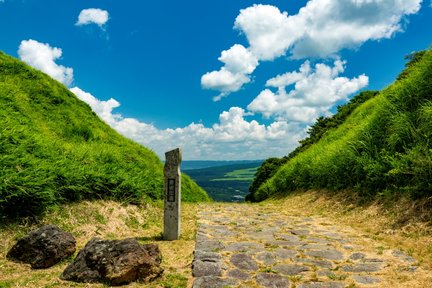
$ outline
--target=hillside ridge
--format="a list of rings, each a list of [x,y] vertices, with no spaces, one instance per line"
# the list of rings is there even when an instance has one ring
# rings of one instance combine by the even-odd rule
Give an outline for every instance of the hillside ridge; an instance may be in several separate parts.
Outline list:
[[[97,117],[88,105],[80,100],[64,86],[47,75],[30,67],[17,59],[0,52],[0,140],[0,217],[4,218],[22,216],[36,216],[49,206],[84,199],[114,199],[121,202],[140,203],[144,201],[161,199],[163,195],[163,165],[157,155],[150,150],[122,136]],[[208,195],[187,176],[182,175],[183,197],[184,201],[208,201]]]
[[[355,107],[342,122],[336,121],[340,111],[327,122],[338,124],[327,126],[326,119],[319,119],[309,132],[309,138],[302,141],[301,151],[296,151],[285,159],[266,161],[260,169],[264,172],[252,188],[247,200],[260,201],[279,193],[285,194],[300,190],[317,189],[327,189],[334,191],[352,189],[364,200],[380,197],[396,197],[401,194],[414,198],[426,197],[432,194],[432,185],[430,181],[432,174],[432,125],[432,49],[411,54],[405,70],[400,74],[394,83]],[[318,137],[314,140],[315,130],[319,132]]]

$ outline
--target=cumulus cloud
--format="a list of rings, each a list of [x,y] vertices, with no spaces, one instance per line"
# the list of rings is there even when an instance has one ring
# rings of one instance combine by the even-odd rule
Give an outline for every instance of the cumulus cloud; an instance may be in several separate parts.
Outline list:
[[[324,0],[310,0],[296,15],[290,15],[286,12],[282,12],[275,6],[258,4],[241,10],[235,21],[234,28],[244,34],[248,41],[250,47],[244,48],[258,61],[270,61],[287,54],[296,59],[312,57],[326,58],[335,55],[342,49],[358,47],[367,41],[383,39],[392,37],[395,33],[402,30],[401,23],[404,16],[419,12],[422,0],[336,0],[332,1]],[[229,86],[207,85],[202,81],[202,87],[218,90],[225,95],[240,90],[242,86],[250,81],[233,81],[237,85]],[[249,80],[252,72],[244,74]],[[255,63],[254,69],[258,66],[258,62]],[[210,76],[217,77],[216,73]],[[233,89],[225,89],[230,86]],[[225,65],[220,71],[226,68]]]
[[[214,101],[219,101],[223,97],[229,94],[229,93],[238,91],[245,84],[250,82],[250,78],[246,75],[241,73],[234,73],[223,67],[222,70],[209,72],[202,76],[201,82],[203,87],[207,89],[212,89],[220,91],[221,93],[213,98]]]
[[[242,10],[236,19],[234,27],[243,33],[249,42],[251,51],[261,60],[272,60],[285,54],[289,47],[302,35],[305,28],[300,26],[289,17],[287,12],[281,12],[276,6],[258,4]]]
[[[331,66],[320,63],[311,68],[309,61],[304,62],[298,71],[291,72],[283,74],[268,80],[266,84],[268,88],[263,91],[248,105],[248,109],[253,112],[261,113],[266,117],[274,117],[288,121],[294,121],[304,123],[312,123],[318,116],[331,113],[329,111],[338,101],[347,100],[348,96],[367,86],[368,82],[368,76],[362,75],[351,79],[338,76],[344,72],[346,62],[337,59]],[[277,88],[276,93],[269,88]]]
[[[325,57],[342,49],[357,47],[369,40],[377,40],[385,38],[390,38],[395,32],[402,31],[401,21],[404,16],[419,12],[422,0],[352,0],[348,1],[344,0],[330,1],[314,0],[308,2],[306,7],[302,8],[296,16],[298,22],[306,26],[304,34],[295,44],[291,52],[294,58],[301,58],[314,56],[321,57]]]
[[[74,87],[69,90],[76,95],[79,99],[87,103],[100,118],[121,134],[153,150],[161,157],[169,150],[176,147],[182,147],[185,157],[192,160],[205,159],[225,160],[230,159],[255,159],[285,155],[294,148],[305,133],[305,127],[296,123],[289,123],[282,120],[274,122],[268,125],[261,124],[255,120],[248,120],[250,113],[239,107],[233,107],[219,114],[219,122],[207,127],[200,123],[192,123],[184,127],[173,129],[159,129],[152,124],[142,122],[136,119],[127,117],[115,112],[116,108],[120,107],[120,103],[115,99],[101,100],[78,87]],[[30,65],[49,74],[54,78],[68,85],[72,82],[73,69],[60,66],[54,62],[62,55],[61,49],[32,40],[21,42],[19,50],[20,57]],[[221,55],[221,60],[230,71],[241,73],[253,72],[254,62],[248,58],[248,54],[239,47]],[[244,56],[245,61],[238,62],[230,56],[237,53]]]
[[[30,39],[31,40],[23,40],[19,47],[18,54],[21,60],[25,62],[29,65],[35,68],[44,72],[60,82],[67,86],[71,84],[73,80],[73,69],[71,68],[56,64],[55,60],[59,60],[62,55],[62,49],[50,46],[49,44],[43,43]]]
[[[95,24],[101,27],[107,23],[109,19],[109,15],[108,11],[96,8],[88,8],[90,9],[85,9],[81,11],[78,17],[78,19],[75,25],[79,26],[91,24]]]
[[[247,49],[243,45],[236,44],[229,49],[222,52],[218,60],[225,64],[220,70],[209,72],[203,75],[201,79],[202,88],[220,91],[219,95],[213,98],[214,101],[218,101],[223,97],[233,92],[240,90],[243,85],[249,83],[251,80],[249,75],[254,71],[258,64],[258,59]]]
[[[304,134],[305,128],[300,125],[283,121],[277,121],[267,126],[254,120],[247,121],[248,114],[243,108],[233,107],[219,115],[219,122],[207,127],[200,123],[192,123],[185,127],[173,129],[158,129],[152,124],[144,123],[133,118],[129,118],[113,113],[113,110],[121,105],[114,99],[103,101],[77,87],[70,89],[78,98],[87,103],[98,116],[121,134],[153,150],[162,157],[165,152],[175,147],[182,147],[184,154],[189,159],[255,159],[277,155],[284,155],[295,147],[298,141]]]

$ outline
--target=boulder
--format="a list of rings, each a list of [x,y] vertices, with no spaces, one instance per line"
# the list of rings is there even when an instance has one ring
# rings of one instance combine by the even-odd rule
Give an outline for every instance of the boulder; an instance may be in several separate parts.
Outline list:
[[[66,280],[77,282],[92,283],[98,282],[107,283],[111,285],[120,285],[139,280],[139,281],[148,282],[153,280],[162,274],[163,270],[160,266],[162,258],[158,245],[150,244],[140,245],[136,239],[114,240],[104,240],[97,238],[92,238],[78,254],[74,261],[67,266],[60,278]]]
[[[31,265],[32,268],[36,269],[47,268],[52,266],[64,259],[74,254],[76,247],[76,242],[72,234],[63,231],[55,225],[47,225],[31,232],[26,236],[18,240],[16,244],[11,248],[7,254],[7,259],[14,261],[27,263]]]

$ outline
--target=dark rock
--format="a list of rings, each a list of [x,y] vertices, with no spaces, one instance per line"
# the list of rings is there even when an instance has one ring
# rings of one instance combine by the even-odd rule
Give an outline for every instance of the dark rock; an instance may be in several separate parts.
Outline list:
[[[308,259],[300,258],[295,258],[294,260],[297,262],[308,264],[318,267],[323,268],[332,269],[334,265],[333,266],[332,262],[325,260]]]
[[[304,244],[298,249],[305,250],[320,250],[331,249],[332,247],[328,245],[320,244]]]
[[[342,288],[346,286],[342,283],[332,282],[311,282],[307,283],[301,284],[296,287],[300,288]]]
[[[300,242],[300,238],[297,236],[289,234],[290,235],[284,234],[276,234],[275,237],[279,240],[291,241],[292,242],[298,243]]]
[[[368,263],[384,263],[384,260],[383,259],[375,258],[367,258],[363,259],[363,262]]]
[[[348,266],[343,266],[342,269],[343,271],[348,272],[376,272],[381,270],[381,264],[377,263],[361,263],[357,264]]]
[[[300,274],[300,273],[310,271],[310,270],[307,266],[288,264],[281,264],[273,267],[273,270],[281,274],[285,275],[294,276]]]
[[[219,251],[225,248],[225,246],[220,241],[216,240],[210,240],[206,241],[201,241],[196,243],[196,247],[195,248],[196,250],[200,250],[208,252],[214,252]]]
[[[232,278],[243,280],[249,279],[250,277],[250,275],[249,274],[242,271],[238,269],[233,269],[228,272],[228,276]]]
[[[415,263],[416,261],[416,259],[410,256],[404,252],[399,250],[394,250],[393,252],[392,250],[392,255],[398,258],[407,263]]]
[[[209,235],[201,231],[197,232],[196,238],[196,242],[208,241],[210,240]]]
[[[271,241],[267,241],[266,244],[268,245],[277,246],[285,248],[291,248],[302,244],[303,243],[299,241],[297,242],[285,240],[275,240]]]
[[[290,281],[287,279],[279,275],[268,273],[259,273],[256,277],[256,282],[260,285],[267,288],[287,288],[291,287]]]
[[[308,237],[308,241],[312,242],[310,243],[325,244],[329,244],[331,243],[328,239],[319,237]]]
[[[258,266],[255,260],[250,256],[246,254],[235,254],[231,257],[230,262],[238,268],[241,269],[245,270],[254,271],[258,270]]]
[[[327,269],[322,269],[324,270],[318,270],[316,271],[316,275],[319,277],[325,277],[326,279],[334,276],[335,275],[331,270]]]
[[[343,258],[343,254],[339,251],[333,249],[329,249],[327,250],[314,250],[306,251],[305,254],[309,256],[331,260],[342,260]]]
[[[234,242],[236,243],[232,243],[226,247],[225,251],[240,252],[246,252],[254,250],[259,250],[264,249],[264,245],[259,243],[251,242]]]
[[[11,260],[30,264],[33,269],[47,268],[52,266],[64,259],[74,254],[76,249],[76,242],[72,234],[63,231],[55,225],[47,225],[31,232],[26,236],[18,240],[16,244],[9,250],[6,257]]]
[[[407,267],[402,267],[398,270],[401,272],[408,272],[413,273],[420,267],[416,266],[405,266]]]
[[[104,240],[93,237],[78,254],[74,261],[68,265],[61,276],[61,279],[71,281],[88,283],[99,282],[108,283],[111,285],[117,285],[126,284],[138,280],[146,282],[153,280],[162,274],[163,270],[160,266],[161,262],[161,254],[157,245],[153,244],[140,245],[135,239],[115,240]]]
[[[293,250],[286,249],[282,248],[278,248],[274,250],[274,254],[280,259],[296,258],[294,257],[297,255],[297,251]]]
[[[354,260],[360,260],[365,258],[366,256],[365,254],[357,252],[358,253],[353,253],[349,258],[349,259]]]
[[[222,258],[220,254],[219,253],[202,251],[197,250],[197,251],[194,252],[194,259],[196,260],[200,260],[206,262],[216,262],[221,261]]]
[[[275,263],[276,261],[276,257],[273,253],[267,252],[262,252],[257,255],[256,258],[257,259],[262,262],[266,265],[271,265]]]
[[[238,282],[237,280],[229,278],[225,278],[214,276],[203,276],[205,277],[200,277],[195,279],[193,286],[193,288],[223,288],[230,287],[237,284]]]
[[[275,240],[275,239],[272,233],[270,235],[268,232],[264,231],[246,231],[245,234],[249,239],[258,240],[268,241],[272,241]]]
[[[361,284],[373,284],[381,282],[379,278],[371,276],[367,276],[356,275],[354,276],[351,277],[358,283]]]
[[[194,277],[211,276],[222,276],[222,264],[219,262],[207,262],[199,260],[195,260],[193,263],[192,268],[192,273]]]

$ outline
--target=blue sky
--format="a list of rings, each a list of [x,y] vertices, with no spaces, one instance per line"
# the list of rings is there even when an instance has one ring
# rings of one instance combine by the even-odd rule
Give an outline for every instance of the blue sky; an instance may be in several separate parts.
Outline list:
[[[179,146],[184,149],[184,159],[260,159],[273,156],[283,156],[293,149],[317,116],[331,114],[336,105],[344,103],[355,94],[365,89],[382,89],[393,81],[404,65],[404,56],[413,51],[428,48],[432,42],[431,24],[432,10],[430,1],[413,0],[255,1],[210,0],[206,1],[157,1],[79,0],[69,1],[47,0],[0,0],[0,50],[22,60],[62,82],[81,99],[87,102],[101,118],[122,134],[152,149],[162,157],[164,151]]]

